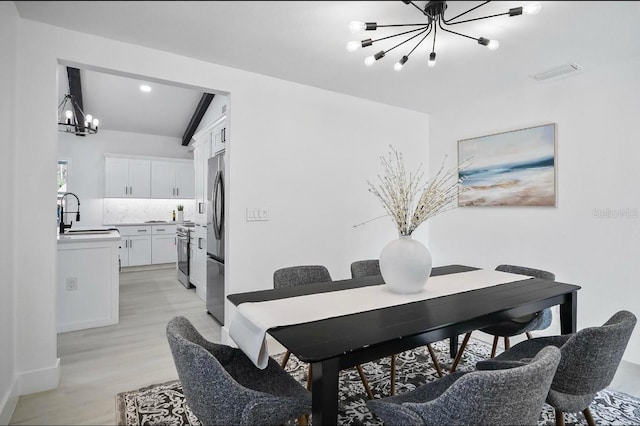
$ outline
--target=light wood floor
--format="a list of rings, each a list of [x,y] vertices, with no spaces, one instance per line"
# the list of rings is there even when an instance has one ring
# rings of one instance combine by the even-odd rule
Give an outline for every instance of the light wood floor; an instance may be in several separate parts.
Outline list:
[[[213,341],[220,341],[220,325],[206,313],[204,302],[196,295],[194,289],[185,289],[176,279],[176,272],[174,268],[120,273],[120,321],[118,325],[66,333],[58,334],[58,355],[61,360],[61,380],[58,389],[20,397],[10,424],[83,424],[100,425],[115,424],[115,394],[175,379],[177,375],[165,334],[165,328],[168,321],[176,315],[186,316],[206,338]]]
[[[116,424],[115,394],[175,379],[177,375],[165,335],[166,323],[175,316],[183,315],[193,322],[196,328],[209,340],[220,342],[220,325],[206,313],[204,302],[196,295],[194,289],[187,290],[177,281],[175,269],[162,269],[121,273],[120,302],[120,321],[119,325],[66,333],[58,335],[58,355],[61,360],[61,380],[58,389],[20,397],[10,424],[51,425],[55,424],[76,425],[101,425]],[[640,366],[623,361],[610,387],[640,398]],[[280,352],[270,345],[270,353]]]

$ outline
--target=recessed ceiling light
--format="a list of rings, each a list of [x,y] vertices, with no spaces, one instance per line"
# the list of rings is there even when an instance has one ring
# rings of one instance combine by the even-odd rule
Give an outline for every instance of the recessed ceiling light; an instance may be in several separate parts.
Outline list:
[[[151,87],[147,85],[141,85],[140,88],[141,91],[147,93],[152,91]]]

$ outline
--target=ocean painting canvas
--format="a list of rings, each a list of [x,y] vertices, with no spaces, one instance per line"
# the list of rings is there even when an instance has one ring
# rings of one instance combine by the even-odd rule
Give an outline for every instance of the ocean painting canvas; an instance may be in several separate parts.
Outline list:
[[[555,206],[555,123],[458,141],[458,160],[460,165],[466,165],[459,173],[462,189],[459,194],[458,206]]]

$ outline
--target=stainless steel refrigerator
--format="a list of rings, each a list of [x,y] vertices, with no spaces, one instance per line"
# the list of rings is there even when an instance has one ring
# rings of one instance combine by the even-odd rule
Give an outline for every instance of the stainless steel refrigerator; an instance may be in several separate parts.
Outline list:
[[[207,211],[207,276],[206,309],[220,324],[224,326],[224,306],[225,302],[224,275],[225,251],[224,253],[225,231],[225,170],[224,151],[208,160]]]

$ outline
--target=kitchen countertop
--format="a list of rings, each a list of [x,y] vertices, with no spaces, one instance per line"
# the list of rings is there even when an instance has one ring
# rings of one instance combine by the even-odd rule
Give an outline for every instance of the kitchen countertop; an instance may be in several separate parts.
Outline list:
[[[108,233],[67,233],[62,235],[58,235],[57,239],[58,243],[97,242],[108,242],[121,240],[120,233],[116,230],[111,230],[107,227],[93,227],[83,228],[77,227],[79,228],[73,228],[74,231],[79,231],[83,230],[87,231],[96,230],[108,230]]]
[[[194,223],[192,222],[179,222],[175,221],[177,222],[142,222],[120,223],[116,223],[104,224],[104,226],[114,227],[123,226],[141,226],[164,225],[180,225],[186,223]]]

